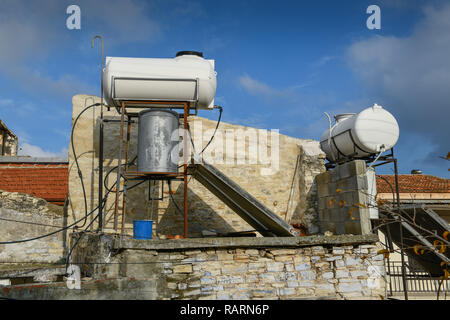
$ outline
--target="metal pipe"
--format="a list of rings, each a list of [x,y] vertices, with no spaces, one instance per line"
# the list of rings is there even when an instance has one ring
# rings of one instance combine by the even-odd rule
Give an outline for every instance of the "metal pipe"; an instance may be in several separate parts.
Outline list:
[[[399,220],[399,225],[400,241],[401,249],[400,247],[401,257],[401,261],[402,265],[401,268],[402,274],[402,278],[404,293],[405,300],[408,300],[408,291],[406,277],[405,261],[404,254],[403,233],[403,226],[401,221],[400,204],[399,184],[398,173],[397,159],[394,157],[393,162],[394,162],[395,182],[396,187],[397,207],[397,212],[399,216],[400,222]],[[393,154],[393,149],[392,151],[392,156]]]
[[[187,103],[184,103],[184,134],[183,139],[184,147],[183,151],[184,163],[184,214],[184,238],[188,238],[188,218],[187,220],[188,212],[188,202],[187,198],[188,194],[188,190],[187,167],[188,167],[187,162],[187,154],[188,146],[187,139],[188,141],[187,132],[188,128],[187,117],[189,112]]]
[[[293,181],[292,181],[290,193],[287,206],[286,212],[285,221],[288,222],[290,221],[292,208],[294,195],[295,195],[295,191],[297,179],[297,173],[299,165],[300,159],[300,152],[297,156],[296,166],[294,172]]]
[[[103,68],[104,70],[103,63],[103,37],[97,35],[92,38],[91,47],[92,49],[94,46],[94,40],[97,38],[101,40],[101,109],[99,129],[99,176],[98,189],[99,187],[98,194],[99,212],[98,217],[99,221],[98,222],[98,231],[101,232],[103,228],[103,209],[101,204],[103,199]]]
[[[121,234],[124,234],[124,227],[126,212],[126,205],[127,179],[124,178],[124,189],[122,203],[122,217]],[[125,163],[124,168],[124,172],[125,174],[128,168],[128,160],[129,146],[130,138],[131,124],[128,120],[127,124],[126,141]]]
[[[122,160],[121,159],[122,154],[123,134],[124,125],[125,105],[123,101],[122,103],[121,116],[120,132],[119,143],[118,164],[118,169],[116,187],[115,207],[114,216],[114,229],[117,230],[117,226],[118,206],[120,185],[121,173],[121,164]]]

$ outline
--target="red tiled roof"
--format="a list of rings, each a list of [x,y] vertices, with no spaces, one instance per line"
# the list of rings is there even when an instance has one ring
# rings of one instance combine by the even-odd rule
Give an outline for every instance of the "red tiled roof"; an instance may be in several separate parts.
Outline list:
[[[429,175],[417,174],[408,174],[404,175],[398,175],[399,183],[399,193],[450,193],[450,179],[447,179]],[[377,176],[377,193],[392,193],[391,189],[388,183],[381,178]],[[389,181],[395,191],[395,175],[380,175],[384,178]]]
[[[57,163],[53,164],[27,163],[0,163],[0,189],[9,192],[18,192],[30,194],[36,197],[45,199],[48,202],[60,205],[64,204],[68,191],[68,164]]]

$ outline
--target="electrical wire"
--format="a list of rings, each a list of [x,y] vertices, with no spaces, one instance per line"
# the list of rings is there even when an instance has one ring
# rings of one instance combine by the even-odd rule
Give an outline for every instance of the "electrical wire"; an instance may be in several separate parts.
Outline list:
[[[120,166],[119,165],[112,167],[107,173],[103,181],[104,186],[107,191],[112,192],[113,192],[112,188],[113,187],[109,188],[106,183],[108,177],[112,172],[113,171],[115,170]],[[134,163],[137,158],[137,156],[135,156],[131,161],[127,163],[127,165],[131,165]],[[137,184],[132,186],[129,188],[127,189],[129,190],[137,186],[137,185],[143,183],[141,182]],[[121,166],[124,166],[126,164],[121,164]],[[124,190],[120,190],[121,193]]]
[[[203,153],[213,140],[218,129],[219,125],[221,121],[222,111],[223,113],[223,108],[220,106],[216,106],[219,110],[219,115],[215,129],[211,138],[205,147],[204,147],[200,153],[201,156]],[[191,136],[191,140],[192,142],[192,138]]]
[[[93,220],[88,224],[84,230],[80,232],[80,236],[79,237],[72,246],[67,256],[66,261],[66,270],[68,269],[70,258],[72,255],[73,251],[81,239],[83,234],[86,232],[93,223],[99,217],[100,211]],[[102,209],[106,206],[108,195],[112,192],[112,188],[113,187],[109,188],[106,186],[107,174],[104,179],[105,189],[106,187],[107,191],[102,201]],[[147,180],[144,180],[140,182],[127,189],[130,190],[145,182]],[[137,157],[137,156],[131,161],[132,164]],[[119,193],[125,191],[123,190],[119,190]],[[97,208],[95,209],[97,209],[101,206],[97,206]],[[109,173],[112,171],[111,169]],[[118,166],[114,167],[117,168]]]
[[[65,226],[59,226],[47,224],[45,224],[33,222],[19,220],[4,218],[0,217],[0,220],[4,221],[20,223],[27,224],[36,225],[46,227],[62,228]]]
[[[214,138],[220,123],[223,110],[222,106],[216,106],[219,110],[219,115],[215,130],[211,138],[207,144],[203,149],[200,154],[202,154],[210,144]],[[106,185],[106,181],[110,173],[124,164],[119,164],[108,171],[103,182],[104,186],[107,191],[104,199],[106,199],[108,194],[113,191]],[[87,210],[87,204],[83,181],[81,172],[78,164],[76,156],[75,161],[78,169],[78,173],[82,182],[83,196],[84,194],[86,212]],[[91,107],[96,105],[91,105],[84,109],[78,116],[73,125],[71,138],[72,144],[72,151],[75,156],[75,152],[73,144],[73,133],[75,125],[77,121],[81,114]],[[66,261],[66,269],[68,266],[69,260],[73,251],[75,247],[78,243],[81,238],[81,234],[80,236],[74,244],[68,254]],[[171,197],[174,204],[179,212],[182,212],[178,205],[174,200],[171,191],[168,191]],[[127,189],[130,190],[146,181],[144,180],[140,182]],[[195,152],[195,148],[189,128],[189,123],[188,128],[191,142]],[[97,217],[93,219],[82,233],[86,231]],[[135,156],[128,164],[132,164],[136,160],[137,156]],[[85,220],[81,228],[85,225],[87,220],[87,216]],[[169,189],[171,189],[170,180],[168,181]],[[119,190],[119,192],[123,192],[123,190]],[[106,205],[106,200],[104,200],[104,201]],[[99,205],[97,208],[101,207]]]
[[[93,104],[88,106],[81,111],[76,118],[72,126],[71,135],[70,141],[71,141],[72,152],[74,157],[74,159],[77,169],[78,176],[79,176],[83,194],[84,201],[84,205],[85,217],[83,224],[79,227],[81,228],[86,224],[87,220],[87,198],[84,183],[82,174],[78,161],[75,150],[75,147],[73,141],[74,130],[78,120],[83,113],[89,109],[93,107],[101,105],[101,103],[95,103]]]
[[[13,241],[0,242],[0,245],[13,244],[27,242],[36,240],[53,235],[54,234],[61,232],[70,228],[85,219],[98,209],[98,205],[97,207],[93,209],[93,210],[83,217],[69,225],[65,227],[59,229],[53,232],[39,236],[32,238],[19,240]]]
[[[202,155],[207,148],[211,143],[213,140],[215,136],[221,121],[221,120],[223,109],[221,106],[215,106],[215,108],[219,109],[219,116],[216,125],[215,129],[209,141],[208,142],[198,155]],[[189,123],[187,123],[188,132],[192,147],[193,147],[194,153],[196,153],[196,150],[195,145],[193,141]],[[179,169],[181,167],[185,164],[181,164],[183,165],[178,166]]]
[[[100,213],[100,211],[99,211],[95,218],[86,226],[85,230],[84,230],[80,233],[78,238],[72,246],[66,258],[66,278],[68,275],[67,271],[70,263],[70,259],[72,255],[73,251],[81,239],[83,235],[89,228],[98,217]],[[110,192],[108,191],[102,201],[102,208],[106,205],[106,201],[108,196]]]
[[[50,236],[68,229],[74,226],[77,228],[83,228],[86,224],[87,218],[102,206],[106,205],[107,197],[112,190],[105,185],[107,192],[101,203],[88,213],[87,210],[87,198],[82,173],[78,162],[78,158],[76,155],[75,147],[73,141],[74,130],[77,123],[82,114],[91,108],[101,105],[101,103],[95,103],[84,108],[77,116],[72,126],[71,135],[71,145],[75,163],[77,168],[77,172],[80,179],[84,200],[85,215],[71,224],[65,227],[63,227],[50,233],[27,239],[11,241],[0,242],[0,245],[13,244],[27,242],[36,240]],[[208,143],[203,149],[200,154],[202,154],[210,144],[214,138],[220,123],[223,109],[219,106],[217,106],[219,110],[219,116],[214,133]],[[67,257],[66,261],[68,262],[75,247],[78,243],[81,236],[73,245]],[[175,206],[180,213],[182,211],[174,200],[171,191],[169,193]],[[105,184],[108,176],[113,170],[119,167],[119,165],[110,169],[105,177],[104,184]],[[146,181],[144,180],[128,188],[128,191]],[[99,214],[89,223],[89,224],[83,232],[87,230],[97,218]],[[84,220],[83,224],[80,227],[75,225]],[[137,156],[129,163],[131,164],[136,160]],[[169,183],[169,190],[171,189],[170,182]],[[191,136],[191,143],[194,145]],[[123,192],[123,190],[119,190],[119,192]]]
[[[0,242],[0,244],[13,244],[27,242],[36,240],[53,235],[54,234],[61,232],[70,228],[73,226],[77,227],[76,224],[84,220],[83,224],[78,227],[83,227],[87,222],[87,218],[99,208],[100,204],[88,213],[87,210],[87,200],[85,188],[82,173],[78,162],[78,158],[76,155],[75,147],[73,141],[74,130],[77,123],[82,114],[91,108],[101,105],[100,103],[95,103],[88,106],[83,109],[78,115],[74,121],[71,132],[71,139],[70,137],[72,151],[77,169],[78,176],[79,176],[82,188],[84,200],[84,204],[85,214],[82,218],[65,227],[61,227],[61,228],[50,233],[35,237],[32,238],[13,241]]]
[[[169,191],[169,195],[173,203],[176,208],[176,212],[177,210],[181,216],[182,215],[184,218],[184,213],[178,205],[174,198],[173,197],[171,186],[171,181],[169,180],[167,180]],[[194,228],[196,228],[196,230],[194,231],[200,232],[201,226],[199,229],[199,227],[194,221]]]
[[[330,160],[335,161],[335,158],[332,151],[331,146],[332,127],[332,123],[330,115],[326,112],[324,112],[324,113],[328,119],[329,123],[329,135],[327,143],[328,143],[329,151],[332,158],[332,159]]]

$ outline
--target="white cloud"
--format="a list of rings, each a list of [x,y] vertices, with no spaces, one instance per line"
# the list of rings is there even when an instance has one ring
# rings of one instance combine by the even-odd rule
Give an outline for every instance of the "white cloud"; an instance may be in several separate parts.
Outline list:
[[[50,152],[42,149],[41,147],[24,142],[20,145],[18,153],[21,156],[42,157],[49,158],[47,157],[68,158],[68,150],[67,148],[63,148],[60,152]]]
[[[9,107],[13,105],[13,100],[11,99],[0,99],[0,107]]]
[[[312,66],[316,68],[319,67],[320,67],[337,58],[334,56],[324,56],[317,60],[318,61],[313,62]]]
[[[244,75],[239,78],[239,82],[245,90],[251,94],[255,95],[259,95],[274,96],[282,95],[282,92],[271,87],[266,84],[252,78],[248,75]]]
[[[266,98],[273,98],[294,100],[298,100],[301,94],[297,91],[311,85],[314,82],[311,80],[298,84],[294,84],[281,89],[275,88],[265,83],[250,77],[247,73],[238,79],[241,86],[250,94],[257,96],[262,96]]]
[[[348,50],[348,57],[351,67],[363,80],[364,87],[370,95],[375,96],[379,99],[378,103],[383,105],[396,116],[400,126],[400,136],[406,132],[418,134],[429,139],[436,149],[429,154],[428,160],[438,161],[438,155],[447,153],[450,149],[449,135],[450,103],[450,92],[449,88],[450,78],[450,4],[435,8],[427,7],[423,10],[424,18],[418,22],[411,34],[406,37],[384,36],[377,36],[354,43]]]

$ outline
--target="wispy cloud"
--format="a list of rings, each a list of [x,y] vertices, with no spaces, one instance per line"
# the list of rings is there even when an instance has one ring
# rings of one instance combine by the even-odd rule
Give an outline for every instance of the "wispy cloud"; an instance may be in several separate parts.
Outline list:
[[[295,84],[290,85],[284,88],[279,89],[269,85],[261,81],[257,80],[253,78],[247,74],[242,75],[244,76],[239,77],[238,81],[241,87],[247,92],[252,95],[257,96],[263,96],[267,98],[278,98],[295,100],[302,94],[297,90],[310,86],[312,83],[312,81],[307,81],[303,83]]]
[[[13,104],[13,100],[11,99],[0,99],[0,108],[3,107],[11,107]]]
[[[245,74],[239,78],[239,82],[242,87],[249,93],[253,95],[277,96],[284,96],[283,91],[275,89],[264,83],[254,79],[249,76],[250,75]]]
[[[335,57],[337,56],[324,56],[322,57],[316,61],[312,63],[312,65],[314,68],[318,68],[323,66],[329,62],[337,58]]]
[[[30,144],[25,142],[20,145],[19,148],[18,154],[22,156],[41,157],[48,157],[67,158],[68,156],[68,150],[67,148],[63,148],[60,152],[51,152],[44,150],[40,147],[35,145]]]

